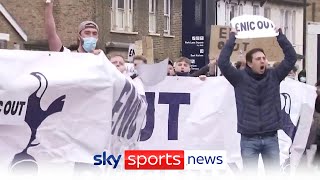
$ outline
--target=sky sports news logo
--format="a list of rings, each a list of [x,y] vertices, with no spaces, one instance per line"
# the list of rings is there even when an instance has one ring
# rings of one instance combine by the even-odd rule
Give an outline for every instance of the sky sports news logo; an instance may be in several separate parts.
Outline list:
[[[226,169],[226,152],[218,150],[217,151],[201,150],[138,150],[126,150],[123,157],[124,165],[125,170],[219,170]],[[109,165],[116,169],[121,159],[121,155],[117,156],[111,155],[107,155],[105,151],[102,155],[95,155],[93,159],[94,159],[94,165]]]

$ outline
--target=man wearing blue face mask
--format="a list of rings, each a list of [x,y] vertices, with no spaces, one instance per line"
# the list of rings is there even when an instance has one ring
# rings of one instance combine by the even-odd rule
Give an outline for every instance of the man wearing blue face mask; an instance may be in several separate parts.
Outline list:
[[[96,45],[98,40],[99,28],[97,24],[95,22],[91,21],[85,21],[81,23],[80,24],[78,30],[78,35],[77,39],[78,47],[76,51],[74,52],[85,53],[89,53],[98,54],[102,51],[100,49],[96,49]],[[56,31],[56,27],[53,15],[53,1],[55,0],[46,0],[45,11],[45,28],[48,39],[49,47],[50,51],[71,52],[70,50],[63,46],[61,40]]]

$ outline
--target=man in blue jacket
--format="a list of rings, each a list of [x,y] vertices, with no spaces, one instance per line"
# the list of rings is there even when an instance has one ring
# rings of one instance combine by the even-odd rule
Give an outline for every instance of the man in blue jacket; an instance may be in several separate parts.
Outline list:
[[[292,45],[279,28],[278,33],[277,40],[285,56],[283,60],[277,68],[267,68],[268,62],[263,49],[257,48],[250,50],[246,55],[246,67],[242,70],[238,70],[230,63],[230,57],[234,49],[236,37],[236,30],[231,30],[229,38],[221,52],[218,61],[218,65],[222,73],[234,88],[236,100],[237,114],[238,119],[237,128],[237,132],[241,134],[241,139],[240,143],[244,172],[257,172],[259,154],[261,154],[266,172],[274,172],[280,170],[280,156],[277,130],[282,129],[281,114],[280,83],[289,73],[293,68],[296,62],[296,53]]]

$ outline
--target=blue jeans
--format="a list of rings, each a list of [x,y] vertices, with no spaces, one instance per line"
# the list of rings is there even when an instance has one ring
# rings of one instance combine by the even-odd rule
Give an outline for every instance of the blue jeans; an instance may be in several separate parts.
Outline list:
[[[241,135],[241,139],[240,143],[241,149],[241,153],[243,164],[243,169],[245,173],[256,173],[258,169],[258,166],[259,154],[261,154],[263,161],[265,172],[267,174],[280,172],[280,154],[278,138],[276,131],[274,134],[264,135],[251,135],[249,136],[245,135]]]

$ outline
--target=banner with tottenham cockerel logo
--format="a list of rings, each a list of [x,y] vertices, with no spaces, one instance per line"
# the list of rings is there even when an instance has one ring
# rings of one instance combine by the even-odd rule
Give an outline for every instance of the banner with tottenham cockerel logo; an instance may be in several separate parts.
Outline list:
[[[139,95],[134,85],[113,66],[103,53],[97,56],[92,54],[78,53],[56,53],[24,51],[0,50],[0,168],[0,174],[41,174],[51,172],[63,172],[72,173],[76,170],[95,168],[93,164],[93,156],[104,151],[117,155],[122,154],[124,149],[132,149],[136,148],[142,124],[145,119],[146,105],[145,97]]]

